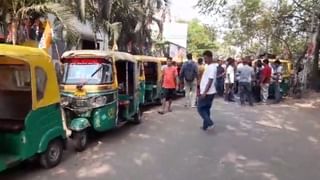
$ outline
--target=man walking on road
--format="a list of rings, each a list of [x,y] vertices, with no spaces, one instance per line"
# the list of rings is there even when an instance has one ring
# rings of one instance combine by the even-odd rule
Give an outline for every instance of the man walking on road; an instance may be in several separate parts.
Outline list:
[[[254,72],[253,68],[248,65],[248,60],[246,60],[242,63],[245,64],[237,70],[237,71],[239,75],[239,81],[240,99],[241,105],[244,105],[246,100],[248,100],[250,106],[253,106],[252,87],[252,77],[254,76]]]
[[[196,103],[197,87],[198,69],[198,68],[197,64],[193,61],[191,52],[188,54],[187,55],[187,59],[189,60],[183,64],[180,75],[180,80],[184,82],[185,91],[186,95],[186,102],[185,107],[196,107]]]
[[[172,106],[171,108],[173,98],[174,96],[177,85],[177,79],[178,75],[176,67],[175,68],[172,64],[172,58],[170,57],[168,57],[167,62],[167,66],[163,69],[161,82],[163,90],[164,90],[165,101],[163,103],[162,110],[158,112],[160,113],[158,114],[164,114],[166,109],[166,104],[168,104],[168,112],[171,112],[172,110]]]
[[[269,93],[269,87],[272,74],[272,70],[270,66],[269,65],[269,61],[270,60],[266,59],[262,61],[264,66],[262,70],[261,77],[261,81],[260,79],[261,85],[261,95],[262,103],[266,104],[268,99]]]
[[[210,113],[212,105],[216,91],[215,84],[217,72],[217,64],[214,64],[212,52],[210,51],[205,51],[203,54],[205,61],[208,65],[203,74],[200,84],[200,96],[198,100],[198,112],[202,118],[203,120],[203,124],[202,129],[205,131],[214,127],[214,123],[211,118],[211,113]]]

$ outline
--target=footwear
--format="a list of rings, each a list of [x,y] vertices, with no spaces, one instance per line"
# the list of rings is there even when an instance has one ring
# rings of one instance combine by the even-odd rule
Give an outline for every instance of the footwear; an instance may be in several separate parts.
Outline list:
[[[162,111],[158,111],[159,114],[163,115],[166,114]]]
[[[215,125],[215,124],[212,125],[207,128],[207,130],[211,130],[214,129]]]
[[[206,127],[201,127],[202,130],[205,131],[209,130],[214,129],[215,125],[216,124],[213,124],[209,126],[205,128]]]
[[[201,130],[206,131],[208,129],[206,128],[202,126],[203,127],[200,127]]]

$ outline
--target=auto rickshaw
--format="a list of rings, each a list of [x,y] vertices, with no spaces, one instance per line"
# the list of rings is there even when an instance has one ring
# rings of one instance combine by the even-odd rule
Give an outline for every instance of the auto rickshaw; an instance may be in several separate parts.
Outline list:
[[[139,73],[139,77],[138,80],[139,78],[138,84],[140,85],[138,85],[140,89],[140,98],[139,103],[140,101],[140,106],[143,106],[145,103],[145,97],[146,87],[146,83],[145,70],[143,62],[140,60],[136,59],[137,61],[138,70],[136,71]]]
[[[64,76],[61,85],[62,101],[62,105],[65,112],[67,123],[67,127],[72,131],[71,135],[76,151],[82,151],[86,149],[88,142],[88,131],[91,130],[98,132],[103,132],[123,125],[125,122],[140,123],[142,118],[142,112],[140,108],[141,88],[139,85],[139,73],[138,64],[132,55],[126,53],[116,52],[110,52],[91,50],[66,51],[62,56],[62,62],[64,66]]]
[[[280,89],[282,96],[284,96],[288,95],[289,90],[290,86],[290,81],[293,71],[293,63],[291,61],[287,60],[280,60],[281,64],[282,68],[283,66],[282,75],[282,81],[280,85]],[[270,86],[269,91],[269,95],[270,93],[271,97],[274,97],[274,84],[273,82]],[[277,60],[275,59],[271,59],[268,61],[272,64]]]
[[[60,163],[65,145],[66,139],[66,135],[63,124],[60,107],[60,99],[59,88],[54,67],[48,54],[40,49],[27,47],[7,45],[0,45],[0,138],[0,171],[2,171],[16,165],[25,160],[38,158],[42,166],[46,168],[54,167]]]
[[[157,104],[161,103],[161,86],[160,82],[161,78],[161,65],[162,67],[161,60],[164,58],[158,58],[150,56],[135,56],[135,57],[138,61],[143,63],[145,75],[145,105],[157,103]]]

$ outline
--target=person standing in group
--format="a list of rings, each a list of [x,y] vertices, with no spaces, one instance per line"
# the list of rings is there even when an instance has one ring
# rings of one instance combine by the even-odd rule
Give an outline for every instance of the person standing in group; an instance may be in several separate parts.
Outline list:
[[[262,102],[264,105],[265,103],[266,105],[269,94],[269,87],[271,79],[272,74],[272,70],[269,65],[269,61],[268,59],[264,59],[263,62],[263,67],[261,75],[261,81],[260,79],[261,85],[261,92],[262,98],[261,96]]]
[[[205,68],[205,65],[203,61],[203,58],[199,58],[198,61],[198,71],[197,86],[197,96],[199,96],[200,92],[200,82],[202,78]]]
[[[232,58],[228,58],[227,61],[226,75],[225,80],[225,85],[226,89],[225,94],[225,100],[230,102],[234,102],[234,92],[233,88],[235,80],[235,73],[234,66],[235,60]]]
[[[274,82],[275,86],[275,103],[279,103],[280,102],[282,97],[281,96],[281,91],[280,84],[282,81],[282,68],[280,60],[277,59],[274,63],[273,79],[275,83]]]
[[[257,60],[254,65],[255,81],[254,81],[252,90],[253,92],[254,98],[257,103],[261,102],[261,86],[260,86],[261,84],[260,79],[261,81],[261,77],[263,66],[262,62],[261,60]]]
[[[252,67],[249,66],[247,58],[244,62],[243,60],[243,66],[238,69],[237,72],[239,75],[239,87],[240,99],[241,105],[244,105],[246,100],[248,100],[250,106],[253,106],[252,87],[252,80],[254,75],[254,71]]]
[[[215,86],[216,85],[217,94],[221,97],[223,97],[224,93],[224,89],[225,75],[225,70],[223,66],[222,67],[223,63],[222,60],[219,60],[218,64],[219,64],[217,68],[217,78]]]
[[[184,84],[185,91],[186,97],[186,102],[185,107],[191,107],[195,108],[196,106],[197,85],[198,73],[198,68],[197,64],[193,61],[191,52],[190,54],[187,54],[187,62],[184,63],[181,69],[180,76],[180,80],[185,83]]]
[[[176,88],[177,88],[177,81],[178,75],[176,67],[173,66],[172,59],[173,58],[169,57],[167,59],[167,66],[163,69],[161,81],[162,87],[164,91],[164,95],[165,101],[163,102],[162,109],[163,110],[159,111],[159,114],[164,114],[166,110],[166,106],[169,113],[170,112],[172,111],[172,101],[174,97]],[[167,106],[168,103],[168,108]]]
[[[215,85],[217,70],[217,66],[214,62],[213,57],[213,55],[211,51],[205,51],[203,54],[205,61],[208,65],[205,70],[202,77],[200,84],[200,96],[198,100],[198,112],[201,117],[203,120],[202,130],[204,130],[205,131],[214,127],[214,123],[211,117],[211,109],[215,94],[216,94],[216,90]]]
[[[237,73],[236,75],[234,87],[234,94],[240,95],[239,94],[239,76]],[[243,68],[243,59],[241,58],[239,59],[238,59],[236,64],[235,67],[235,72],[237,72],[237,69],[241,68],[242,66]]]

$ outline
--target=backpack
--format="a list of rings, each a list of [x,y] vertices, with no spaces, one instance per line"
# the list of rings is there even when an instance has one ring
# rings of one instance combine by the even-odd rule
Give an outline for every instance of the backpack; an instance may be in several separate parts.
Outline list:
[[[183,72],[184,79],[188,82],[191,82],[195,80],[197,76],[196,70],[196,66],[194,62],[187,62],[185,65]]]

